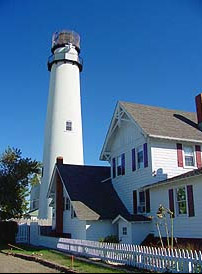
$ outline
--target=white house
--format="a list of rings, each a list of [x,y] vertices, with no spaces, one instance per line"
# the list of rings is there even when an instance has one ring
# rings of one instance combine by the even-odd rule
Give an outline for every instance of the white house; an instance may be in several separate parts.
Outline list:
[[[196,97],[197,114],[193,113],[118,101],[102,150],[100,159],[109,162],[111,168],[65,165],[59,160],[55,167],[50,186],[48,196],[53,198],[52,204],[56,211],[54,218],[53,227],[59,233],[69,233],[74,238],[97,240],[102,237],[110,235],[117,235],[122,242],[140,244],[149,233],[157,235],[155,225],[150,216],[155,216],[160,203],[175,211],[175,236],[182,238],[201,238],[200,225],[201,220],[200,213],[201,177],[201,156],[202,134],[201,130],[202,116],[202,94]],[[62,206],[64,197],[67,202]]]

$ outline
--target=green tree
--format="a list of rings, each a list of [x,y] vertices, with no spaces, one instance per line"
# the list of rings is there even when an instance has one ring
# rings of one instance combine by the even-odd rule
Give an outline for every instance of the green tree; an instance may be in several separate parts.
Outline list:
[[[4,220],[12,218],[20,218],[27,211],[28,205],[27,197],[29,194],[30,185],[35,179],[38,174],[40,174],[41,169],[41,165],[38,161],[34,160],[34,161],[29,158],[23,158],[21,150],[13,148],[8,147],[5,151],[0,157],[0,220]]]

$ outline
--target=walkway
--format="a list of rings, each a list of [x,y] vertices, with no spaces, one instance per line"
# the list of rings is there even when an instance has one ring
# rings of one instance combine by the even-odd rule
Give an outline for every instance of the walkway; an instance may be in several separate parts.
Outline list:
[[[33,262],[31,262],[10,256],[5,255],[0,253],[0,273],[61,273],[57,271],[56,270],[45,267],[37,263]]]

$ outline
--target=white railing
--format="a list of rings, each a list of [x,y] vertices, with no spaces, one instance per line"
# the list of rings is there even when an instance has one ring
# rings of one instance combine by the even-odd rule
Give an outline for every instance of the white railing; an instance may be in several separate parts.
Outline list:
[[[112,244],[95,242],[82,240],[64,239],[60,238],[57,247],[59,250],[87,257],[99,258],[104,261],[108,261],[153,271],[164,272],[168,271],[174,273],[202,273],[202,255],[201,251],[198,252],[194,251],[182,250],[174,249],[174,250],[158,248],[139,246],[132,245],[126,244]]]

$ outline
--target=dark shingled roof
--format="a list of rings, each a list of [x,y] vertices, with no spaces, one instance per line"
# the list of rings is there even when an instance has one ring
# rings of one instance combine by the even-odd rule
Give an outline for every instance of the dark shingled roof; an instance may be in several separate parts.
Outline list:
[[[197,117],[196,113],[180,111],[178,110],[172,110],[164,108],[144,105],[126,102],[119,102],[138,124],[143,130],[146,134],[159,136],[166,137],[181,139],[187,139],[191,140],[202,141],[202,132],[198,129],[197,124]]]
[[[146,189],[153,188],[153,187],[162,186],[173,182],[179,180],[185,179],[196,176],[201,175],[202,175],[202,168],[198,168],[200,169],[195,169],[191,171],[184,173],[180,175],[175,176],[171,178],[161,181],[153,183],[154,184],[147,185],[142,188]]]
[[[110,167],[90,166],[73,165],[65,164],[57,164],[57,168],[72,202],[75,211],[78,218],[82,220],[92,220],[107,219],[111,220],[115,219],[119,215],[120,215],[129,221],[148,221],[148,218],[140,215],[134,216],[129,214],[128,211],[118,196],[112,185],[110,177]]]

